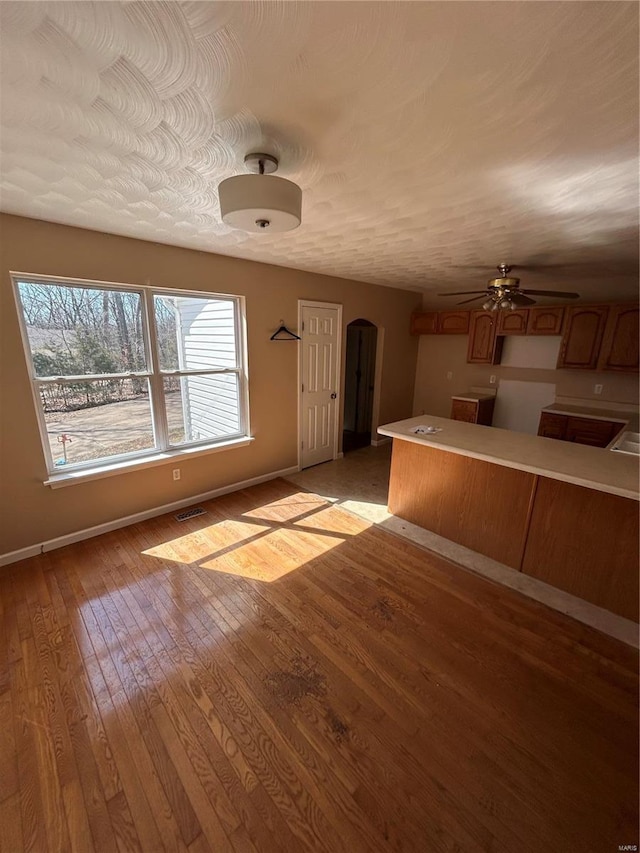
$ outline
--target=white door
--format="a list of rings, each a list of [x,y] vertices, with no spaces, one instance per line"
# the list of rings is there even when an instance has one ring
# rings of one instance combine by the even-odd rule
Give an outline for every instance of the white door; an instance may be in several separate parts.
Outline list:
[[[301,367],[301,467],[304,468],[334,459],[337,455],[338,378],[341,306],[330,306],[319,303],[301,303],[302,336]]]

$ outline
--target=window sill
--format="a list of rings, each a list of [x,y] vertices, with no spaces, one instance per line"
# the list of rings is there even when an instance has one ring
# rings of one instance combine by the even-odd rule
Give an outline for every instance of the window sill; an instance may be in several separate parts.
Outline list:
[[[149,456],[88,468],[49,475],[48,479],[44,481],[44,485],[54,489],[131,472],[157,466],[182,459],[187,459],[249,445],[254,441],[254,437],[243,437],[219,443],[160,452]]]

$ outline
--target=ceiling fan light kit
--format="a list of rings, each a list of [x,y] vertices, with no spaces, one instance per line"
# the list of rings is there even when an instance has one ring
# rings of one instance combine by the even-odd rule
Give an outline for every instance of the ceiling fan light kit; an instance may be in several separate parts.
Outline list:
[[[299,186],[288,180],[272,175],[278,168],[278,160],[269,154],[252,153],[245,157],[245,164],[252,174],[233,176],[219,183],[218,190],[222,220],[231,227],[251,232],[282,232],[294,229],[301,224],[302,191]]]
[[[513,310],[535,304],[536,300],[530,298],[528,294],[568,299],[579,298],[579,294],[571,292],[534,290],[530,289],[520,290],[520,278],[508,276],[513,267],[502,262],[497,268],[500,273],[500,277],[489,279],[486,291],[473,291],[457,292],[446,294],[437,294],[441,296],[477,294],[470,299],[465,300],[457,304],[462,305],[477,301],[481,298],[488,297],[482,305],[482,309],[489,311],[504,310]]]

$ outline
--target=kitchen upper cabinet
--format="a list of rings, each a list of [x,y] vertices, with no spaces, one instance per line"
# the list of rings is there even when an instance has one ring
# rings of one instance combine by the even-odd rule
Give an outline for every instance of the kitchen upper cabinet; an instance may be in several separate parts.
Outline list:
[[[560,335],[562,332],[562,325],[564,317],[564,306],[543,306],[530,308],[528,312],[526,335]]]
[[[467,363],[496,364],[500,363],[504,338],[513,335],[563,335],[557,366],[562,369],[598,370],[637,373],[639,369],[639,305],[635,304],[543,306],[491,312],[482,310],[469,311],[415,312],[411,318],[411,334],[469,335]]]
[[[496,312],[479,311],[471,311],[469,338],[467,357],[467,363],[492,364],[498,364],[501,357],[503,338],[497,336],[497,321],[494,316]]]
[[[411,318],[411,326],[410,330],[411,334],[468,334],[469,328],[469,311],[450,311],[446,312],[418,312],[413,314]]]
[[[515,310],[502,310],[498,312],[498,322],[497,335],[525,335],[527,331],[528,309],[517,309]]]
[[[609,309],[606,305],[595,306],[571,307],[566,308],[563,338],[557,364],[557,368],[586,369],[596,369]]]
[[[470,311],[450,311],[448,312],[439,312],[438,319],[437,332],[440,334],[468,334],[469,330],[469,325]]]
[[[438,312],[417,312],[412,314],[411,319],[410,332],[412,335],[427,334],[435,334],[437,331]]]
[[[638,372],[639,366],[639,307],[636,303],[631,305],[610,305],[608,318],[597,366],[601,370],[607,370],[623,372]]]

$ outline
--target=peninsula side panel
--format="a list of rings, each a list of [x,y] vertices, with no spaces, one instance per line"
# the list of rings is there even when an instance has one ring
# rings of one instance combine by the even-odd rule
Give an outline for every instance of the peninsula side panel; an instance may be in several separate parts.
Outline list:
[[[393,514],[516,569],[520,569],[524,549],[530,504],[536,478],[533,474],[407,441],[394,439],[389,494],[389,511]]]

